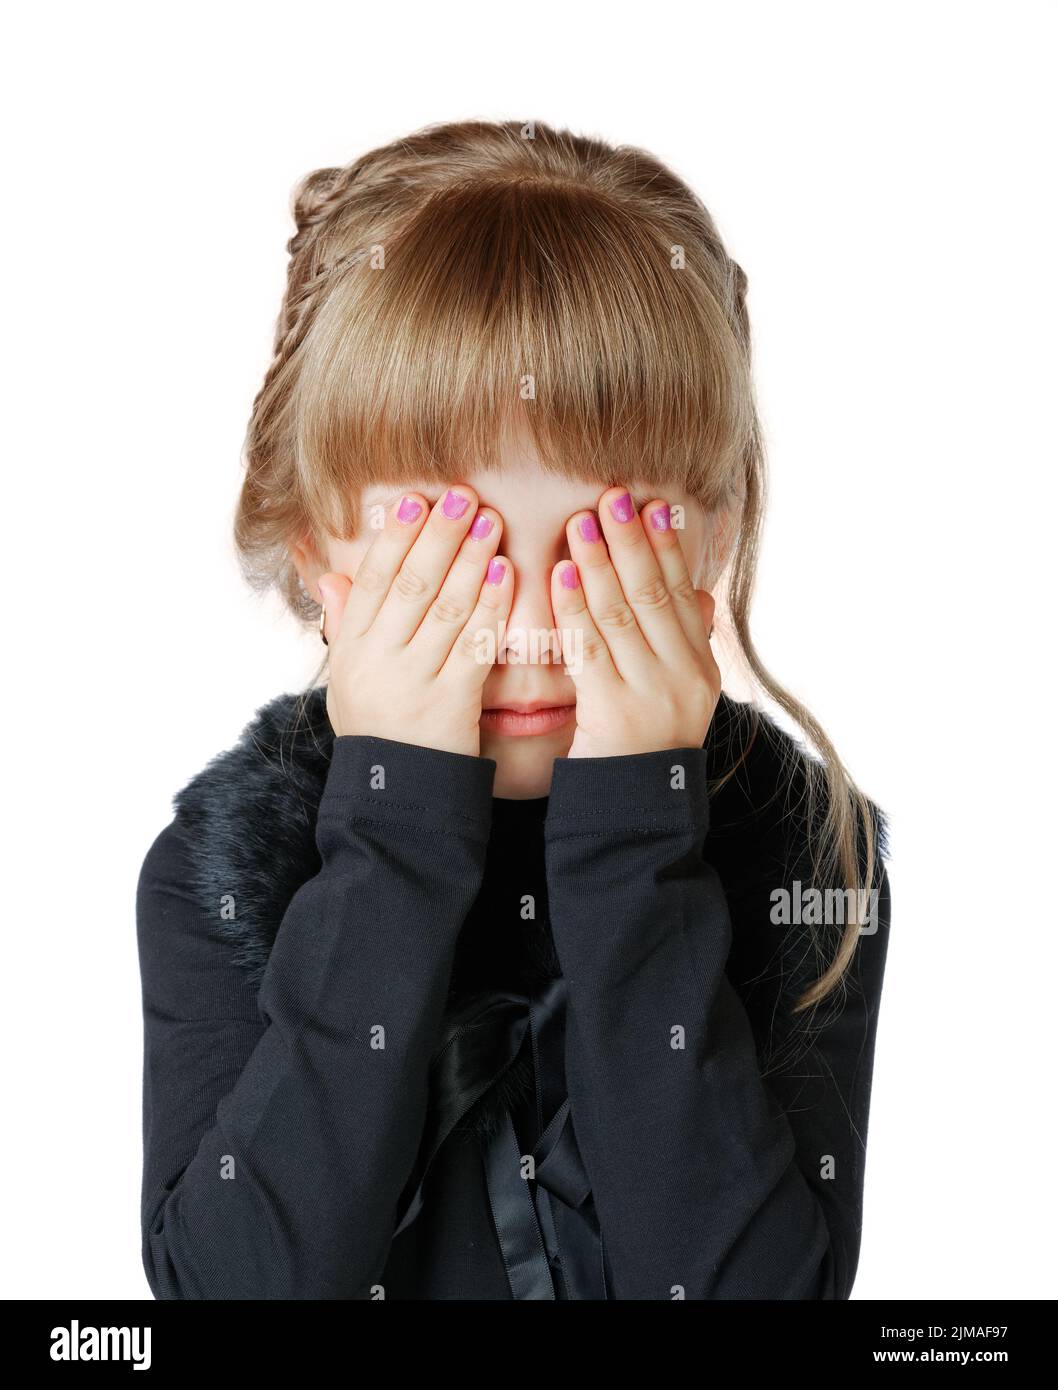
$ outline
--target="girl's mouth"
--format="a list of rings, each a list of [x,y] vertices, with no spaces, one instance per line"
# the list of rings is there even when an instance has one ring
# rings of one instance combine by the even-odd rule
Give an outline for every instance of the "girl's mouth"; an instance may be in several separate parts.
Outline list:
[[[548,705],[536,702],[529,704],[507,706],[483,709],[479,728],[483,731],[518,737],[537,736],[550,733],[563,728],[572,722],[575,714],[576,704],[560,705]]]

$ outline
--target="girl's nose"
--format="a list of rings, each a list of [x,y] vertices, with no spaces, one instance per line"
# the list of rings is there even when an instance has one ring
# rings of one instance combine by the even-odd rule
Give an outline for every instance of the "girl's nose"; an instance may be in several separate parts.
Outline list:
[[[516,642],[521,642],[522,660],[529,664],[552,664],[559,650],[557,636],[553,635],[555,622],[550,599],[550,567],[538,562],[528,567],[516,567],[514,596],[505,634],[505,646],[514,654]]]

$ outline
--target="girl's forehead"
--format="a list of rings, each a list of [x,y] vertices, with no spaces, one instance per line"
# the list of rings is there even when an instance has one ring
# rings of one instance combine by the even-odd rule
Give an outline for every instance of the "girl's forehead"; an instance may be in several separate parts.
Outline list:
[[[446,477],[443,464],[431,459],[427,471],[416,476],[404,475],[399,467],[378,484],[363,490],[362,499],[372,504],[395,502],[403,489],[417,491],[432,501],[439,497],[446,486],[459,482],[473,487],[482,503],[503,509],[504,504],[524,508],[527,499],[543,510],[567,508],[569,512],[595,506],[603,491],[620,484],[629,489],[638,508],[657,496],[672,503],[687,504],[690,496],[673,482],[659,481],[667,470],[647,465],[629,477],[610,474],[600,453],[581,471],[568,451],[545,462],[526,418],[514,414],[499,429],[492,442],[493,451],[487,462],[467,439],[467,453],[450,461],[454,468],[462,467],[462,473]]]
[[[686,494],[677,486],[659,487],[632,477],[608,481],[588,476],[570,478],[544,469],[538,464],[520,463],[516,466],[472,472],[441,482],[435,477],[422,476],[405,478],[401,483],[382,483],[365,488],[363,496],[366,503],[395,500],[401,491],[415,491],[430,499],[438,498],[446,485],[462,483],[471,486],[484,504],[494,500],[499,506],[503,498],[521,499],[530,494],[540,503],[569,504],[572,508],[591,507],[609,487],[622,485],[628,488],[637,504],[641,506],[656,496],[670,501],[683,499]]]

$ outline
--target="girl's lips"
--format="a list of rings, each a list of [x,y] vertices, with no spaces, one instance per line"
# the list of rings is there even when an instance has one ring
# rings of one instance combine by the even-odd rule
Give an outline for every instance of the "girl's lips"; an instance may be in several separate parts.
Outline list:
[[[483,710],[480,723],[481,730],[512,736],[536,736],[553,732],[572,722],[576,706],[571,705],[546,706],[527,711],[515,708],[500,707]]]

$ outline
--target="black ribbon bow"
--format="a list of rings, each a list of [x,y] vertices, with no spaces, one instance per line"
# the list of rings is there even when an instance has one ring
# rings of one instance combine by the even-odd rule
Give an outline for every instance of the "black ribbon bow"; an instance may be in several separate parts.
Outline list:
[[[539,1138],[532,1149],[533,1177],[522,1177],[523,1159],[509,1107],[482,1155],[490,1204],[513,1298],[555,1300],[560,1289],[568,1299],[606,1299],[611,1297],[605,1254],[588,1178],[577,1144],[568,1097],[564,1095],[565,980],[558,976],[533,995],[497,990],[480,995],[448,1017],[447,1032],[431,1064],[429,1109],[417,1161],[401,1200],[407,1203],[394,1234],[407,1229],[423,1208],[425,1183],[436,1155],[459,1121],[516,1060],[528,1038],[533,1051]]]

